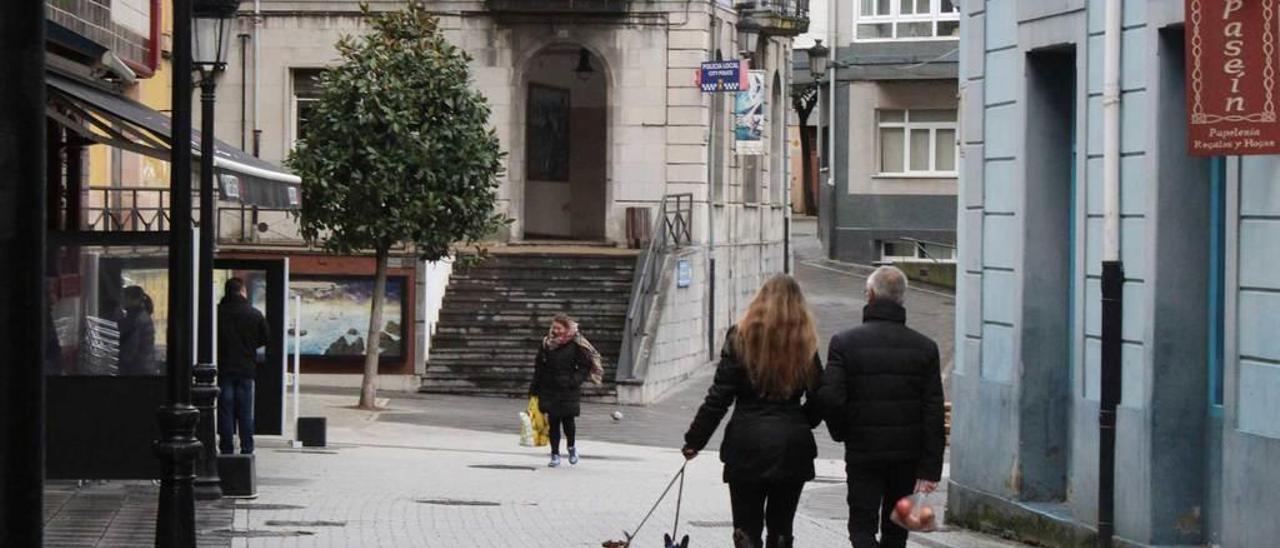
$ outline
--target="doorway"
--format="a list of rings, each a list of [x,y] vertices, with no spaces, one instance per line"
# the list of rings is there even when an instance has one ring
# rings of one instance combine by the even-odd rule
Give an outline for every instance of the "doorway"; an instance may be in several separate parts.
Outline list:
[[[607,76],[605,67],[600,58],[585,48],[573,45],[554,45],[538,53],[526,64],[524,169],[525,173],[523,229],[525,239],[582,240],[603,240],[605,236],[608,173]]]

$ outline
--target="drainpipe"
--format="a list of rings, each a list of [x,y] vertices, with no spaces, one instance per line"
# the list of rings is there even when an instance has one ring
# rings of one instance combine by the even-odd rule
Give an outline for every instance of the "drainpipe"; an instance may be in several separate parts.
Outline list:
[[[1120,121],[1121,96],[1120,83],[1122,16],[1122,0],[1110,0],[1106,3],[1103,68],[1103,142],[1104,231],[1102,277],[1102,292],[1101,395],[1099,419],[1098,531],[1097,546],[1111,548],[1114,532],[1116,414],[1121,392],[1121,352],[1123,267],[1120,255]]]
[[[247,62],[247,53],[248,47],[247,43],[250,38],[250,34],[242,33],[238,35],[240,43],[241,86],[240,103],[240,149],[244,151],[247,147],[247,95],[248,91],[247,77],[248,73]]]
[[[831,51],[831,58],[828,64],[830,72],[828,98],[827,104],[828,126],[826,137],[827,159],[827,184],[832,187],[836,186],[835,138],[836,86],[838,75],[840,45],[838,41],[839,31],[839,6],[840,0],[828,0],[829,6],[828,32]],[[833,257],[835,248],[835,237],[837,232],[836,213],[836,199],[837,193],[833,189],[831,196],[827,226],[828,230],[826,245],[826,257]]]
[[[719,99],[720,95],[711,95],[711,114],[710,118],[707,156],[708,190],[708,209],[707,220],[708,248],[707,277],[708,293],[707,336],[709,361],[716,358],[716,259],[715,218],[716,186],[718,182],[714,177],[717,172],[717,146],[721,146],[716,139],[716,130],[722,122],[723,112],[723,100]],[[721,20],[713,15],[711,20],[712,24],[710,54],[715,55],[721,40]],[[719,55],[714,60],[719,61]],[[717,109],[717,104],[722,107]]]
[[[253,83],[252,115],[253,123],[253,148],[252,152],[255,157],[260,156],[261,129],[259,123],[259,52],[259,27],[261,23],[261,11],[260,0],[255,0],[252,33]]]
[[[783,261],[784,273],[792,274],[791,255],[791,225],[792,221],[791,202],[790,144],[789,140],[790,98],[793,71],[791,67],[794,59],[794,50],[790,47],[783,47],[785,58],[781,63],[787,70],[783,73],[787,76],[780,82],[782,86],[781,99],[783,103],[782,109],[782,120],[774,122],[782,124],[783,130],[781,134],[783,138],[782,149],[783,154],[781,176],[781,184],[783,191]],[[776,137],[778,132],[774,131]]]

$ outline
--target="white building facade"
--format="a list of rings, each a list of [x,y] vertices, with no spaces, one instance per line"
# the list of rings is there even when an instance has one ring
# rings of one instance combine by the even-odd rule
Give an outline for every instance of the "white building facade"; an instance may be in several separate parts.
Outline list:
[[[514,221],[498,239],[504,243],[623,246],[628,240],[628,208],[647,208],[651,217],[668,195],[692,195],[692,240],[680,253],[691,254],[692,284],[668,296],[681,304],[667,309],[655,336],[650,369],[681,377],[713,356],[723,332],[767,277],[786,270],[787,176],[786,122],[789,100],[791,37],[807,27],[807,0],[728,1],[606,0],[580,1],[470,0],[425,2],[439,17],[447,38],[470,54],[474,84],[488,99],[507,162],[499,193],[501,210]],[[311,75],[339,60],[334,45],[340,37],[366,30],[356,1],[265,0],[241,6],[240,35],[218,87],[218,136],[281,163],[298,137],[315,93]],[[745,58],[763,79],[764,93],[762,153],[748,157],[735,153],[732,94],[703,94],[695,77],[703,61]],[[373,10],[397,9],[404,2],[372,1]],[[739,32],[750,26],[755,36]]]

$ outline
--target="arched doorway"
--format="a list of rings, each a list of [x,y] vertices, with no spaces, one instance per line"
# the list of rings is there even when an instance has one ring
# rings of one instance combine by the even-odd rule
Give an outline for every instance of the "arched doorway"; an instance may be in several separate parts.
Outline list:
[[[607,75],[600,59],[583,47],[565,44],[547,47],[529,60],[525,68],[524,218],[524,239],[603,240],[605,236],[607,189]]]

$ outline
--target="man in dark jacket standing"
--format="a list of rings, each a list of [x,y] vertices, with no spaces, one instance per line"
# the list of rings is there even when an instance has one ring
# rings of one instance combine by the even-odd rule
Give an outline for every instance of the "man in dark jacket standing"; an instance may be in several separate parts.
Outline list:
[[[252,454],[254,447],[254,423],[253,419],[256,352],[269,341],[269,329],[263,315],[248,302],[245,286],[242,279],[233,277],[226,281],[224,286],[225,294],[218,307],[218,375],[219,379],[218,418],[219,449],[222,454],[234,453],[234,435],[239,432],[241,454]]]
[[[833,436],[844,443],[848,482],[849,534],[854,548],[897,548],[906,546],[907,532],[888,519],[896,501],[917,491],[932,492],[941,477],[945,441],[943,392],[937,343],[905,325],[906,276],[897,268],[887,266],[878,269],[867,279],[863,325],[834,335],[829,347],[828,362],[819,396],[825,407]],[[881,534],[878,543],[875,537],[878,527]]]

